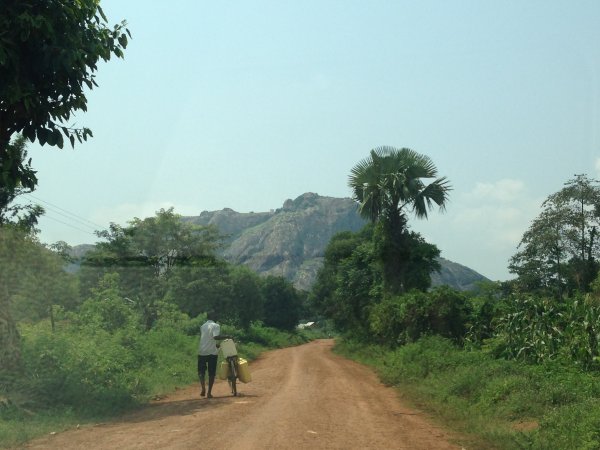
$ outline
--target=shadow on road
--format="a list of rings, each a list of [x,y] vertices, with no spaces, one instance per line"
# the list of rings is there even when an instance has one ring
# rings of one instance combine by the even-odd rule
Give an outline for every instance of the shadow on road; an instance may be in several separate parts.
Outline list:
[[[201,398],[159,402],[150,404],[143,407],[139,410],[127,414],[110,422],[98,426],[111,426],[114,422],[123,423],[138,423],[155,420],[172,416],[183,416],[190,415],[211,409],[220,408],[234,402],[240,397],[225,396],[221,397],[215,397],[211,399]]]

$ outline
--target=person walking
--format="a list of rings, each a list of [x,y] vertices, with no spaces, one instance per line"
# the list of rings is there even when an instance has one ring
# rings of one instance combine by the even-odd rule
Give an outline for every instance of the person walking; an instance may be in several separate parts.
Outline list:
[[[212,398],[212,388],[215,380],[217,364],[219,341],[230,337],[220,334],[220,325],[214,321],[214,313],[210,311],[207,315],[207,321],[201,326],[200,339],[198,353],[198,374],[201,387],[201,391],[200,395],[203,397]],[[208,392],[206,389],[205,376],[208,370]]]

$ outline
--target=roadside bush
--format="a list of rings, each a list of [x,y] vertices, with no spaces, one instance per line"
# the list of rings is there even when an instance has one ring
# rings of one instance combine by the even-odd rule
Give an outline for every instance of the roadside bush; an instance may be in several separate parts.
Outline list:
[[[69,319],[74,323],[84,327],[90,327],[96,329],[102,329],[109,332],[113,332],[119,329],[130,327],[134,328],[139,326],[141,322],[141,317],[137,311],[121,296],[119,285],[119,275],[115,273],[105,274],[96,287],[91,289],[91,295],[89,299],[85,300],[76,313],[72,313],[68,315]]]
[[[155,305],[156,319],[153,324],[153,329],[176,329],[185,333],[192,326],[193,322],[186,313],[181,312],[177,306],[172,301],[166,300],[157,301]],[[205,314],[201,317],[205,318]],[[199,326],[198,328],[198,334],[199,332]]]
[[[47,323],[41,322],[35,325],[22,325],[22,350],[25,372],[25,377],[19,382],[19,387],[35,404],[36,408],[70,407],[84,415],[111,414],[146,400],[155,394],[171,390],[176,386],[191,382],[196,378],[195,363],[198,335],[188,335],[185,331],[193,330],[197,322],[205,317],[190,320],[185,314],[179,312],[168,303],[159,303],[159,314],[154,328],[144,331],[140,325],[139,316],[134,310],[115,295],[99,299],[89,299],[82,306],[80,312],[68,313],[60,316],[54,333]],[[115,306],[115,311],[110,311],[110,305]]]
[[[405,380],[419,380],[427,377],[432,373],[438,372],[443,368],[456,363],[446,356],[455,351],[455,346],[450,340],[437,336],[429,336],[418,341],[416,345],[407,345],[399,347],[385,357],[385,366],[382,370],[382,374],[389,383],[397,383],[400,379]]]
[[[197,379],[196,367],[196,360],[198,341],[197,336],[188,336],[176,327],[168,327],[164,325],[141,334],[132,352],[138,356],[138,363],[135,369],[136,379],[139,384],[146,387],[145,391],[139,393],[138,396],[141,400],[145,400],[156,395],[173,390],[177,386],[188,384]]]
[[[200,333],[202,324],[206,322],[207,318],[206,313],[203,313],[193,318],[190,318],[182,324],[182,330],[186,335],[193,336],[200,336]]]
[[[540,424],[540,430],[535,433],[531,449],[568,449],[597,450],[600,446],[600,398],[589,398],[577,403],[571,404],[562,408],[550,409]],[[565,421],[565,416],[570,419]]]
[[[265,326],[259,322],[255,322],[250,327],[247,332],[244,333],[244,340],[257,343],[266,347],[275,348],[282,348],[303,343],[310,341],[305,334],[294,331],[285,332],[275,328]]]
[[[25,370],[25,376],[21,383],[21,388],[39,405],[54,407],[67,405],[81,411],[101,414],[120,410],[134,404],[137,396],[144,393],[145,387],[135,375],[135,368],[139,363],[136,359],[136,355],[119,342],[122,336],[112,335],[104,330],[96,330],[92,335],[75,330],[69,331],[52,332],[43,324],[23,328],[23,341],[22,352]]]
[[[379,342],[392,346],[417,341],[422,335],[433,334],[460,341],[464,338],[470,316],[471,306],[465,295],[444,285],[429,292],[414,291],[401,296],[386,298],[371,308],[370,315],[370,323],[372,332]]]

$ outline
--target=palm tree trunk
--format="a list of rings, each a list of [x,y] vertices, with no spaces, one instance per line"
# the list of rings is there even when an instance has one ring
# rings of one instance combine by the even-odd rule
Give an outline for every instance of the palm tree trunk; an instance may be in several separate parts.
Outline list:
[[[384,231],[383,236],[384,242],[382,248],[383,252],[382,256],[384,281],[384,286],[387,292],[394,295],[405,293],[406,279],[406,265],[409,258],[410,249],[406,242],[405,236],[406,230],[406,218],[398,212],[395,211],[388,215],[387,220],[383,222]]]

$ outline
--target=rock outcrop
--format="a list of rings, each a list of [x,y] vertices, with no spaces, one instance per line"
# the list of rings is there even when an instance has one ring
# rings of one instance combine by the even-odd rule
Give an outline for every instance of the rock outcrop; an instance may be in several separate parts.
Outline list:
[[[341,231],[357,232],[367,223],[358,214],[356,202],[349,198],[324,197],[314,193],[306,193],[293,200],[287,199],[281,208],[269,212],[253,213],[240,213],[228,208],[218,211],[203,211],[199,216],[182,218],[194,224],[216,226],[226,237],[223,255],[229,262],[247,265],[258,273],[282,276],[292,281],[297,288],[306,290],[310,289],[323,262],[323,257],[326,246],[333,235]],[[446,284],[461,290],[473,289],[475,282],[487,279],[465,266],[440,258],[442,270],[432,276],[433,285]]]

